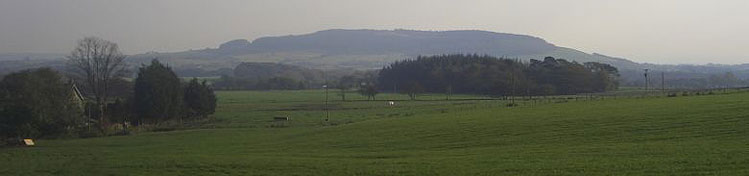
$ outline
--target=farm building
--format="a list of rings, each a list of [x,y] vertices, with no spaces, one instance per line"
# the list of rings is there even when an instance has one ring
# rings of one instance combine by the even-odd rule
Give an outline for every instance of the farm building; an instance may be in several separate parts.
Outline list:
[[[71,98],[71,102],[75,104],[79,107],[81,111],[84,111],[85,109],[86,100],[84,96],[81,92],[80,90],[75,83],[72,82],[70,83],[71,87],[71,94],[72,94]]]

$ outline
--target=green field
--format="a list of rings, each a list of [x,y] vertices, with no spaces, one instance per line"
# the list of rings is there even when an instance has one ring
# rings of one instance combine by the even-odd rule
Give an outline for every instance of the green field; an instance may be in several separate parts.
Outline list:
[[[196,129],[165,132],[144,132],[126,136],[79,139],[39,140],[36,147],[22,147],[0,148],[0,175],[749,175],[749,92],[696,96],[606,99],[602,100],[535,103],[523,103],[518,107],[507,108],[505,100],[455,100],[487,98],[456,94],[451,101],[443,101],[444,95],[423,95],[420,101],[397,101],[395,106],[387,106],[384,101],[365,101],[360,95],[350,94],[349,98],[356,101],[339,102],[334,90],[330,94],[330,121],[325,121],[324,91],[310,91],[234,91],[218,92],[219,106],[215,115],[216,121]],[[407,95],[378,95],[378,100],[407,100]],[[272,122],[273,116],[288,116],[293,119],[287,123]]]

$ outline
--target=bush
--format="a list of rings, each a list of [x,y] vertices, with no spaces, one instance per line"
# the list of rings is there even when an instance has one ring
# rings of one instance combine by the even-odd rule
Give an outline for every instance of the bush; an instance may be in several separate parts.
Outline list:
[[[150,66],[142,66],[139,70],[134,87],[134,100],[133,105],[139,122],[154,122],[156,123],[180,117],[184,109],[184,97],[180,80],[170,67],[164,66],[157,60],[153,60]]]
[[[215,113],[216,103],[216,97],[211,87],[204,80],[202,83],[198,83],[198,79],[194,78],[186,85],[184,92],[184,99],[186,107],[187,114],[192,117],[201,117],[205,119],[209,115]]]
[[[0,137],[21,138],[57,137],[70,134],[74,128],[83,123],[85,119],[81,112],[83,104],[77,104],[72,89],[72,85],[64,82],[62,76],[57,72],[49,68],[42,68],[40,69],[26,70],[10,74],[4,77],[0,83]]]

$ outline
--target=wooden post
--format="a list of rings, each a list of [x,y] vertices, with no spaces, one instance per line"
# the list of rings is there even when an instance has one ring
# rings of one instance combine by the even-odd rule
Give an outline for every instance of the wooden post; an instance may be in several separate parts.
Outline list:
[[[662,82],[661,88],[662,92],[664,95],[664,96],[666,95],[665,91],[666,93],[665,88],[665,72],[662,72],[661,76]]]

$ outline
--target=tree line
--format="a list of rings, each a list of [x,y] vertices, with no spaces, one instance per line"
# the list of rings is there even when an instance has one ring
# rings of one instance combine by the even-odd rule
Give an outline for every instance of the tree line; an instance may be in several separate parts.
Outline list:
[[[115,43],[94,37],[88,37],[79,41],[76,47],[68,57],[69,71],[61,72],[48,68],[30,69],[8,74],[0,82],[0,139],[36,138],[45,137],[102,135],[107,133],[108,129],[118,126],[127,134],[128,124],[135,126],[174,121],[207,119],[209,115],[215,113],[216,97],[211,86],[205,81],[194,79],[184,83],[172,70],[155,59],[148,65],[142,65],[138,70],[136,78],[132,80],[125,78],[129,71],[123,61],[127,58],[121,53]]]
[[[290,65],[273,63],[260,63],[247,62],[237,65],[233,70],[233,75],[222,75],[219,80],[215,80],[213,85],[218,89],[229,90],[296,90],[307,89],[313,87],[319,87],[324,84],[326,75],[323,71],[319,70]]]
[[[749,85],[749,82],[740,79],[731,72],[727,72],[722,74],[712,74],[708,76],[700,78],[666,78],[663,83],[660,83],[658,78],[652,79],[650,84],[655,87],[660,88],[661,84],[665,84],[664,87],[668,88],[697,89],[704,89],[727,88],[744,87]],[[669,77],[672,75],[668,75]]]
[[[396,62],[380,70],[377,82],[378,89],[384,91],[405,93],[415,99],[416,94],[423,92],[438,93],[448,93],[481,94],[499,96],[541,95],[575,94],[580,93],[599,92],[616,89],[618,85],[618,70],[614,67],[606,64],[591,62],[582,64],[552,57],[546,57],[543,61],[531,59],[529,63],[524,63],[517,60],[491,57],[491,56],[472,55],[455,55],[421,56],[413,59]]]
[[[310,85],[319,85],[319,83],[312,83],[308,81],[302,80],[298,80],[293,78],[280,76],[267,78],[247,78],[230,76],[226,75],[222,75],[218,80],[214,81],[213,86],[217,88],[223,90],[300,90],[307,89],[313,86]]]

